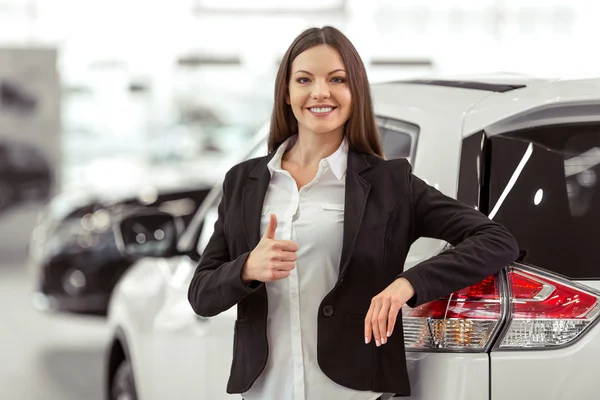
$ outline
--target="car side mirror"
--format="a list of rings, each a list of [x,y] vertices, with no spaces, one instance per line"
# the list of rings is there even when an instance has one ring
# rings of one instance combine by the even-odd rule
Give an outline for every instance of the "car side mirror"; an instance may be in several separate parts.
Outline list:
[[[152,209],[145,209],[143,210],[138,210],[121,218],[119,222],[114,226],[117,247],[122,254],[136,258],[145,257],[161,258],[174,256],[179,254],[177,247],[177,243],[184,229],[184,225],[183,220],[168,213]]]

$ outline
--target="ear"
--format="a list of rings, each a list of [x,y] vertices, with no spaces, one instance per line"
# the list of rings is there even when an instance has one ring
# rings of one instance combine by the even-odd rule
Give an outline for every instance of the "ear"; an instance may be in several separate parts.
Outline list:
[[[289,105],[291,105],[290,97],[289,95],[289,91],[290,90],[286,89],[286,96],[285,94],[286,103]]]

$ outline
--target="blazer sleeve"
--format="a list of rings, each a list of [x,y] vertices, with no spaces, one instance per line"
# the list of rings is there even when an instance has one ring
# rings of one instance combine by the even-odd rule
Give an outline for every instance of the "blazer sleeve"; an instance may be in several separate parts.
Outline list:
[[[506,228],[491,220],[484,214],[440,192],[412,174],[408,165],[408,188],[413,210],[414,238],[426,237],[444,240],[454,247],[420,263],[399,275],[407,279],[413,286],[416,294],[406,303],[411,307],[415,307],[475,284],[496,273],[518,258],[518,244]]]
[[[188,299],[195,313],[201,316],[210,317],[227,310],[241,301],[244,297],[258,289],[260,285],[245,285],[241,278],[242,269],[250,252],[244,253],[231,261],[225,232],[224,217],[227,211],[228,187],[230,173],[228,173],[223,184],[223,195],[218,208],[218,218],[214,225],[214,231],[202,255],[191,281],[188,292]]]

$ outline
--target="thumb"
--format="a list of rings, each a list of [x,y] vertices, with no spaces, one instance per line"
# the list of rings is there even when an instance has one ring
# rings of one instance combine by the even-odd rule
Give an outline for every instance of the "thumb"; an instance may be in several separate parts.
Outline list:
[[[277,218],[275,214],[270,214],[270,219],[265,231],[264,237],[268,239],[274,239],[275,237],[275,233],[277,226]]]

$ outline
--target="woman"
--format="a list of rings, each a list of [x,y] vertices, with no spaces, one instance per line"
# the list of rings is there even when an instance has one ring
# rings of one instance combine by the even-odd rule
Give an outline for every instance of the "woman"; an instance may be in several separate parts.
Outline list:
[[[384,160],[373,113],[369,87],[363,63],[353,45],[342,33],[331,27],[308,29],[296,38],[284,56],[275,82],[275,98],[269,140],[269,156],[240,163],[227,173],[215,229],[189,287],[189,300],[196,314],[210,317],[238,304],[238,319],[235,325],[234,355],[227,392],[241,393],[245,400],[324,400],[375,400],[385,393],[410,394],[400,314],[401,305],[417,306],[471,285],[495,273],[517,258],[517,244],[507,231],[481,213],[445,196],[413,175],[407,160]],[[455,247],[403,272],[404,261],[411,244],[420,237],[441,238]]]

